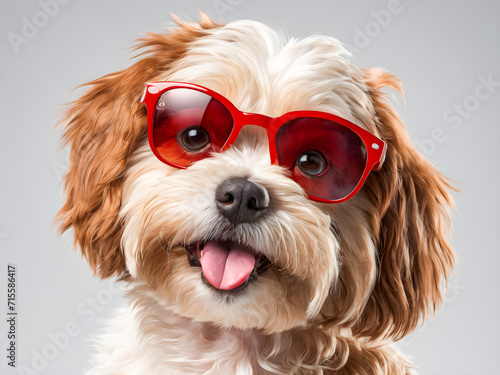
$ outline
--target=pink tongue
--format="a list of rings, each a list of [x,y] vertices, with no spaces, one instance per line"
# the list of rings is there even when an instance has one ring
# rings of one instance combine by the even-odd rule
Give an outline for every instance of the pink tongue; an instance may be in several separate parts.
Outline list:
[[[219,289],[226,290],[235,289],[246,281],[253,269],[256,261],[255,257],[249,249],[242,245],[231,242],[225,242],[213,241],[206,243],[202,251],[200,260],[203,272],[207,280],[215,287]]]

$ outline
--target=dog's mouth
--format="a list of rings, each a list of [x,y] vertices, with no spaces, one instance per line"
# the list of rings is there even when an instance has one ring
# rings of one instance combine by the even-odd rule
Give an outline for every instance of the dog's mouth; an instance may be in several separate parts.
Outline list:
[[[270,260],[258,251],[250,247],[235,241],[230,241],[216,240],[205,242],[199,241],[184,246],[189,263],[193,267],[201,267],[202,271],[202,279],[210,285],[219,290],[228,291],[238,291],[243,289],[251,282],[257,279],[271,264]]]

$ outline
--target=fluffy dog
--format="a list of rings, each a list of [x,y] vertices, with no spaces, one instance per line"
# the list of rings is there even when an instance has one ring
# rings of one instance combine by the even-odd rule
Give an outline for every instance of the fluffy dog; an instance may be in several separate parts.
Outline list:
[[[121,374],[413,374],[411,363],[392,344],[410,332],[442,302],[443,286],[451,273],[455,257],[446,237],[450,207],[449,182],[411,145],[404,126],[382,92],[387,87],[403,93],[399,79],[379,68],[362,69],[352,65],[342,44],[328,36],[312,36],[301,40],[289,39],[259,22],[240,21],[221,26],[203,15],[199,25],[178,21],[179,27],[164,34],[149,33],[139,41],[137,61],[128,68],[88,83],[88,91],[66,108],[64,141],[71,145],[69,170],[65,179],[66,202],[57,216],[61,233],[73,227],[75,242],[95,273],[102,278],[117,277],[128,285],[128,304],[109,325],[102,338],[93,375]],[[281,115],[300,110],[312,116],[325,112],[331,123],[340,122],[357,149],[355,160],[377,155],[362,187],[335,195],[335,178],[324,186],[320,184],[329,162],[316,153],[305,153],[287,165],[284,149],[297,138],[315,137],[318,145],[345,156],[351,144],[322,145],[319,126],[309,119],[311,131],[289,135],[285,145],[274,146],[281,135],[268,129]],[[212,120],[215,131],[235,113],[246,122],[229,147],[212,134],[200,133],[199,126],[181,134],[156,134],[164,106],[173,105],[171,100],[155,99],[147,109],[148,96],[160,94],[162,82],[181,82],[189,92],[208,92],[219,120]],[[349,161],[342,168],[330,167],[339,179],[364,172]],[[378,142],[363,146],[358,138],[373,137]],[[184,126],[178,117],[169,126]]]

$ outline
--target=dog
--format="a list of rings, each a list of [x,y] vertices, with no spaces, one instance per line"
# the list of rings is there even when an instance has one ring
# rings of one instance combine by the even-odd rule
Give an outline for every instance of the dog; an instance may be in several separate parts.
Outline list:
[[[445,283],[452,274],[455,257],[448,240],[452,184],[414,148],[398,115],[388,102],[385,88],[403,93],[399,78],[380,68],[358,68],[350,63],[348,51],[335,38],[317,35],[293,40],[258,22],[242,20],[221,25],[202,14],[198,24],[175,20],[179,25],[163,34],[149,33],[139,40],[134,65],[88,83],[86,93],[68,105],[63,119],[65,144],[70,144],[70,164],[65,180],[65,202],[57,216],[61,233],[72,227],[75,243],[99,278],[115,277],[127,285],[127,304],[110,323],[101,338],[91,375],[196,374],[392,374],[416,374],[409,359],[393,344],[413,330],[442,303]]]

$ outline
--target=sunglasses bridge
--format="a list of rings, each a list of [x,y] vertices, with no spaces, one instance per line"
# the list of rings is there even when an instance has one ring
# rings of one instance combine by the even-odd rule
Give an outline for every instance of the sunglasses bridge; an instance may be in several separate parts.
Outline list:
[[[249,112],[240,112],[240,116],[238,119],[238,124],[234,124],[240,129],[244,126],[249,125],[253,125],[258,126],[263,128],[267,131],[272,130],[269,125],[272,123],[275,118],[265,115],[257,113]]]
[[[227,150],[236,140],[244,126],[256,126],[264,129],[268,138],[271,164],[278,164],[276,146],[274,142],[277,130],[271,123],[277,118],[257,113],[249,112],[242,112],[240,111],[234,120],[234,126],[230,136],[222,148],[222,151]]]

